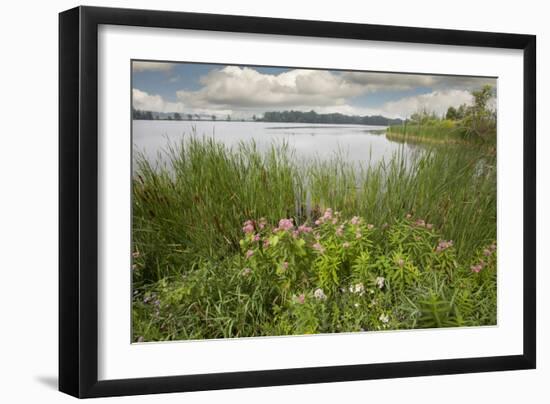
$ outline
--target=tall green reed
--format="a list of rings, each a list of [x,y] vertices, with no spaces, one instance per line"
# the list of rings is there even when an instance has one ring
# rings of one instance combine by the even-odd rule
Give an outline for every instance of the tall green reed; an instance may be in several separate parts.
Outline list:
[[[325,208],[330,207],[347,215],[361,215],[377,226],[410,213],[433,223],[446,238],[454,240],[459,256],[465,256],[496,237],[496,180],[495,157],[487,154],[485,150],[453,145],[419,150],[411,155],[402,150],[382,162],[358,166],[346,160],[345,155],[340,154],[328,159],[299,160],[292,149],[286,144],[274,145],[266,152],[260,151],[254,142],[240,144],[232,149],[211,138],[192,137],[183,142],[170,145],[165,152],[166,166],[155,166],[142,155],[137,155],[133,181],[133,241],[135,250],[142,252],[146,270],[133,277],[137,283],[155,282],[166,276],[188,273],[198,261],[223,259],[237,252],[242,224],[246,219],[263,217],[273,223],[284,217],[293,217],[297,223],[312,222]]]

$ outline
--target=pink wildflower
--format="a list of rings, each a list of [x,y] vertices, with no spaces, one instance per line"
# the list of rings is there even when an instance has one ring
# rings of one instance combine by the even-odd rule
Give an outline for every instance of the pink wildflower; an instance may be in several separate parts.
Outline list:
[[[318,251],[322,254],[325,250],[323,246],[318,242],[314,244],[313,243],[313,248]]]
[[[360,239],[362,236],[361,232],[356,232],[356,239]]]
[[[248,268],[244,268],[241,274],[243,276],[247,276],[251,273],[251,269],[247,267]]]
[[[293,223],[293,219],[287,219],[285,218],[280,220],[278,225],[278,229],[281,230],[285,231],[293,228],[294,227]]]
[[[265,241],[264,239],[263,246],[265,248],[269,247],[270,243],[269,239],[266,239]]]
[[[249,220],[248,220],[244,223],[244,227],[242,229],[245,234],[248,234],[253,232],[254,230],[254,226],[253,221]]]
[[[338,227],[336,231],[336,235],[341,236],[343,235],[344,226],[342,225]]]
[[[371,230],[374,228],[374,225],[372,224],[368,224],[367,227],[370,231]]]
[[[312,230],[312,228],[305,225],[301,225],[298,227],[298,231],[304,233],[310,233]]]
[[[360,217],[356,216],[353,216],[351,220],[350,221],[352,225],[358,225],[360,222]]]
[[[282,266],[285,270],[288,269],[289,263],[286,261],[282,263]]]
[[[436,252],[441,252],[454,245],[452,240],[446,241],[445,240],[441,240],[436,248]]]
[[[399,259],[397,262],[397,263],[399,267],[403,267],[405,262],[404,261],[403,259]]]
[[[348,242],[344,242],[342,246],[344,247],[342,248],[348,248],[350,247],[350,243]]]
[[[406,215],[406,219],[411,219],[412,218],[412,214],[408,213]]]
[[[492,253],[493,252],[488,249],[484,249],[483,251],[483,255],[488,256],[490,256]]]
[[[248,250],[245,255],[246,257],[246,259],[248,259],[254,255],[254,251],[252,250]]]
[[[303,293],[296,297],[298,303],[300,304],[304,304],[305,302],[305,296]]]
[[[331,208],[327,208],[324,213],[322,218],[325,220],[328,220],[332,219],[333,216],[333,212]]]
[[[320,219],[316,220],[315,223],[314,221],[315,225],[320,225],[322,223]]]
[[[482,267],[482,266],[478,264],[479,265],[475,265],[470,267],[471,271],[475,273],[479,273],[481,271]]]
[[[426,227],[428,230],[432,230],[433,226],[433,224],[428,223],[427,222]]]
[[[418,219],[417,221],[416,219],[415,225],[419,227],[425,227],[425,225],[426,225],[424,220],[422,219]]]
[[[257,242],[258,241],[260,240],[260,236],[259,234],[255,234],[253,240]]]

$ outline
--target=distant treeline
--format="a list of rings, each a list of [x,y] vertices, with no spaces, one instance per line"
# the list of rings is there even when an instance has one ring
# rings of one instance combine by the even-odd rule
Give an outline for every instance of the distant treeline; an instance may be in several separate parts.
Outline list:
[[[397,125],[403,122],[401,119],[392,119],[380,115],[366,116],[347,115],[339,113],[335,113],[319,114],[314,111],[304,112],[290,110],[292,111],[272,112],[266,112],[263,117],[257,120],[268,122],[306,123],[339,124],[352,124],[375,125],[385,126],[392,125]]]
[[[381,125],[379,126],[400,125],[404,121],[400,119],[392,119],[380,115],[368,116],[354,116],[337,113],[319,114],[314,111],[307,112],[293,111],[265,112],[262,118],[255,115],[250,119],[232,119],[231,115],[221,116],[202,114],[156,112],[133,109],[132,114],[133,119],[138,120],[210,120],[214,121],[219,120],[228,121],[235,120],[240,121],[273,122],[298,123],[342,124]]]
[[[171,113],[163,112],[156,112],[144,110],[132,109],[132,115],[133,119],[138,120],[215,120],[220,119],[227,120],[231,120],[231,116],[229,115],[220,118],[215,115],[203,114],[180,113],[176,112]]]

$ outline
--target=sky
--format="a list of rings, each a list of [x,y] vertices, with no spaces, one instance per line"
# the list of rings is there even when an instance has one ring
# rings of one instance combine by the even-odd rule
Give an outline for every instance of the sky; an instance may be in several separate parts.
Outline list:
[[[143,61],[132,61],[132,101],[135,109],[159,112],[175,112],[217,116],[248,119],[255,115],[259,117],[266,111],[296,110],[323,113],[337,112],[349,115],[381,115],[391,118],[407,118],[413,113],[423,109],[434,112],[439,115],[444,114],[449,107],[473,103],[470,91],[486,84],[496,85],[496,79],[479,77],[431,75],[330,70],[324,70],[194,63],[178,63]]]

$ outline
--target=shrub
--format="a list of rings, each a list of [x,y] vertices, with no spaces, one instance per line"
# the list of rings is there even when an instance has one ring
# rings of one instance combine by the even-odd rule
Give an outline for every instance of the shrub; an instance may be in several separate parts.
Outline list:
[[[411,215],[382,226],[375,226],[363,218],[356,216],[346,218],[338,212],[328,208],[312,223],[295,224],[293,218],[283,218],[273,225],[264,218],[250,219],[243,223],[240,253],[216,261],[202,260],[190,271],[177,278],[163,280],[134,291],[134,339],[139,340],[184,339],[305,334],[496,324],[496,245],[492,243],[471,255],[469,261],[459,262],[453,241],[443,240],[433,225]]]

